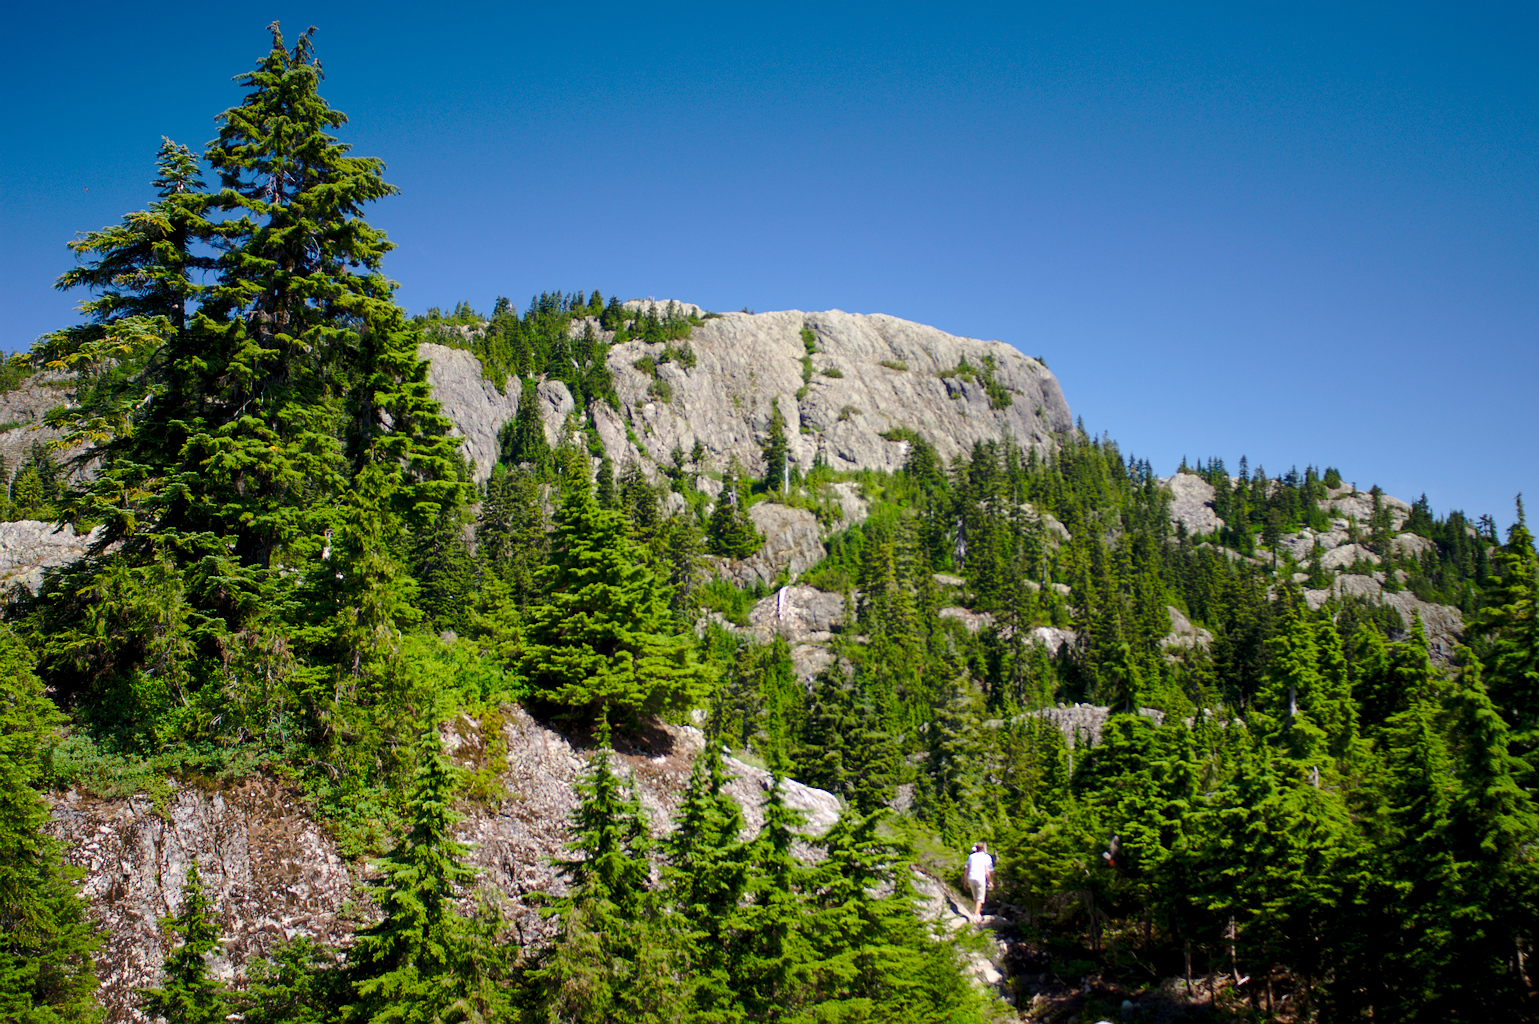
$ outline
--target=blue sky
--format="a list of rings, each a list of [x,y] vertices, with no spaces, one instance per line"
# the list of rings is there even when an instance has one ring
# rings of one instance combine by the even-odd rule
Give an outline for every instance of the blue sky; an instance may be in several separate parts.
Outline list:
[[[550,5],[427,6],[282,3],[249,14],[206,5],[32,4],[7,16],[13,48],[0,73],[9,106],[0,138],[0,348],[15,350],[71,318],[75,297],[50,288],[71,261],[64,242],[145,205],[160,135],[199,147],[214,135],[213,115],[240,100],[232,79],[262,56],[273,17],[292,34],[314,23],[330,101],[352,118],[342,135],[360,154],[382,157],[401,193],[370,214],[399,246],[386,265],[410,311],[467,300],[484,312],[503,293],[522,308],[534,291],[579,289],[691,300],[713,309],[836,309],[890,313],[1045,356],[1085,424],[1169,474],[1184,456],[1249,460],[1273,473],[1309,463],[1339,466],[1347,480],[1510,523],[1515,492],[1539,498],[1539,129],[1539,9],[1531,5]]]

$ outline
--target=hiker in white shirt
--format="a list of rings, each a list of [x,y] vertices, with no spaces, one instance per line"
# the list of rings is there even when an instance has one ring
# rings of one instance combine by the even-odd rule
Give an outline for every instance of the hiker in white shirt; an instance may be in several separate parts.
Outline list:
[[[975,901],[973,921],[980,921],[988,887],[994,877],[994,860],[988,852],[986,842],[976,842],[966,862],[966,872],[968,884]]]

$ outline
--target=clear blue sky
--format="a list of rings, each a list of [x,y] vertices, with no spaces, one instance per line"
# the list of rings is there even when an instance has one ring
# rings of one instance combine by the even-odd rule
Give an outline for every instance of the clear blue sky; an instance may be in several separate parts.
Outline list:
[[[1539,502],[1539,67],[1536,5],[800,4],[403,6],[278,3],[267,5],[26,4],[6,16],[12,46],[0,72],[8,108],[0,141],[0,348],[17,349],[71,318],[75,298],[50,289],[71,258],[63,243],[145,204],[160,135],[199,147],[214,135],[213,115],[240,99],[232,78],[262,56],[273,17],[291,34],[315,23],[329,100],[352,118],[343,134],[359,154],[382,157],[403,193],[370,215],[399,245],[386,266],[410,311],[467,300],[485,312],[504,293],[522,308],[533,291],[578,289],[692,300],[712,309],[827,309],[890,313],[1045,356],[1084,422],[1169,474],[1186,454],[1267,468],[1336,464],[1348,480],[1510,523],[1515,492]]]

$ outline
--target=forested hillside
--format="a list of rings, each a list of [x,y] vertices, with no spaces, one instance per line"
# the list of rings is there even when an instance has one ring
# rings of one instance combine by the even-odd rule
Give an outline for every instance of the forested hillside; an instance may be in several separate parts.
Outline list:
[[[692,305],[563,291],[406,317],[380,267],[390,245],[363,211],[393,193],[378,160],[350,155],[305,33],[293,45],[274,40],[203,154],[165,142],[147,208],[70,243],[78,259],[58,283],[83,295],[84,316],[8,364],[1,388],[36,394],[37,419],[1,424],[0,537],[81,537],[67,556],[12,557],[1,632],[0,1017],[34,1022],[91,1019],[101,938],[73,880],[114,868],[49,836],[66,800],[142,798],[148,815],[188,788],[224,793],[254,779],[288,792],[364,883],[342,934],[273,928],[231,977],[223,923],[242,914],[205,891],[212,848],[174,880],[155,982],[104,1007],[110,1019],[290,1021],[930,1021],[1101,1018],[1130,998],[1167,1019],[1532,1020],[1539,739],[1539,561],[1519,503],[1513,529],[1347,485],[1334,468],[1275,473],[1209,457],[1166,477],[1072,419],[1045,361],[890,318],[837,313],[714,314]],[[548,893],[479,884],[465,823],[531,813],[538,801],[512,787],[516,711],[585,753],[565,851]],[[999,858],[987,925],[1008,952],[1007,1004],[963,974],[968,944],[917,914],[916,877],[949,877],[977,839]],[[637,775],[616,752],[692,729],[704,738],[667,821],[645,810]],[[820,833],[798,821],[784,778],[834,794],[839,820]],[[724,755],[769,774],[750,829]],[[482,376],[447,398],[453,350]],[[549,933],[526,941],[518,916],[536,907]]]

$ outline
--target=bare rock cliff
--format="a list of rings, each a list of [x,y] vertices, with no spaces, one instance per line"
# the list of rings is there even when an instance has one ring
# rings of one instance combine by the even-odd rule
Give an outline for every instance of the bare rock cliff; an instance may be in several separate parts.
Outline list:
[[[805,470],[819,457],[837,469],[898,469],[906,454],[906,443],[882,436],[901,429],[914,430],[936,446],[943,459],[970,450],[976,441],[1013,437],[1020,445],[1045,445],[1073,424],[1057,378],[1040,362],[1001,342],[963,338],[892,316],[792,310],[758,314],[734,313],[710,318],[694,330],[687,343],[695,359],[693,367],[671,360],[648,372],[635,364],[662,355],[665,346],[633,340],[611,348],[608,361],[622,408],[590,412],[606,449],[617,468],[636,460],[671,466],[673,451],[690,452],[697,441],[706,449],[706,468],[725,470],[733,459],[754,475],[765,471],[761,450],[776,402],[786,419],[792,462]],[[516,415],[519,396],[513,384],[503,393],[482,378],[478,360],[468,351],[425,342],[418,352],[431,363],[429,378],[447,415],[453,420],[481,480],[491,473],[498,429]],[[554,439],[573,403],[559,382],[541,385],[546,432]],[[653,374],[667,385],[668,400],[658,399]],[[809,356],[801,331],[813,331],[815,351]],[[993,402],[983,376],[996,384]]]

